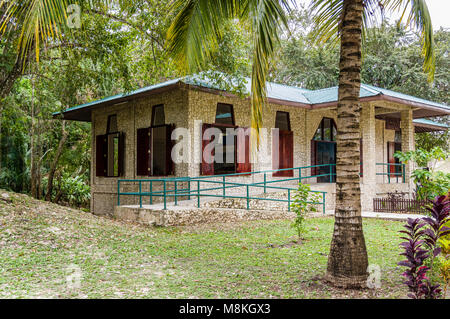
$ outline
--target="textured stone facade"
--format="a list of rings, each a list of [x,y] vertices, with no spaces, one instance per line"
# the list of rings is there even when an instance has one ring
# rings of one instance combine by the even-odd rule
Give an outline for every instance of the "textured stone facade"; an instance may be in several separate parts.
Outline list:
[[[117,201],[117,178],[95,176],[96,159],[95,136],[106,133],[108,115],[117,114],[118,130],[125,133],[125,166],[124,175],[119,179],[156,179],[161,177],[136,176],[136,129],[150,126],[153,105],[164,104],[166,123],[189,129],[188,153],[189,163],[175,164],[175,176],[200,176],[201,144],[201,123],[214,123],[217,103],[233,104],[235,124],[241,127],[251,127],[251,109],[249,99],[244,99],[226,94],[219,94],[202,90],[181,87],[173,90],[130,101],[127,103],[95,109],[92,114],[92,157],[91,182],[92,190],[91,211],[97,214],[113,214]],[[294,167],[311,166],[311,140],[323,117],[336,118],[336,108],[308,109],[285,105],[269,104],[263,113],[263,128],[266,128],[267,135],[262,137],[260,149],[253,158],[252,171],[272,170],[272,130],[275,125],[276,111],[288,111],[294,138]],[[391,190],[410,190],[409,185],[399,183],[386,186],[384,177],[375,175],[382,172],[382,168],[374,164],[387,162],[387,141],[394,141],[394,131],[385,129],[385,122],[375,118],[379,105],[368,102],[362,104],[361,123],[361,136],[363,140],[363,164],[364,176],[362,180],[362,210],[370,211],[372,207],[372,198]],[[402,109],[402,140],[404,149],[412,149],[414,145],[411,109]],[[316,178],[311,178],[303,182],[312,184],[312,190],[327,190],[327,210],[334,209],[335,184],[316,184]],[[264,174],[235,177],[226,180],[236,182],[263,181]],[[121,204],[137,204],[137,198],[129,196],[121,196]],[[137,184],[124,184],[122,190],[137,191]],[[162,184],[155,183],[153,190],[162,188]],[[304,169],[301,176],[310,175],[310,171]],[[144,203],[149,204],[149,198],[144,198]],[[268,174],[267,179],[277,179]],[[154,198],[154,202],[159,202],[161,198]],[[185,183],[177,187],[186,187]],[[293,177],[298,177],[297,170]],[[175,185],[168,185],[172,189]]]

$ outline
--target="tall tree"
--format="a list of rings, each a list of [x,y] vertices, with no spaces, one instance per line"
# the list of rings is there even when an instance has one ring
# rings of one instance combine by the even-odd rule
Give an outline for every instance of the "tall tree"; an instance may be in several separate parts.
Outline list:
[[[337,115],[337,138],[336,171],[337,177],[336,186],[337,192],[336,197],[335,224],[328,262],[326,279],[336,286],[349,287],[362,287],[366,285],[368,260],[362,226],[360,194],[360,115],[361,109],[359,97],[361,78],[361,66],[362,60],[361,47],[366,27],[375,21],[380,10],[385,8],[393,10],[402,8],[404,13],[410,8],[409,20],[421,31],[424,61],[424,70],[428,72],[430,82],[433,78],[435,67],[433,33],[431,21],[427,6],[424,0],[386,0],[382,1],[374,0],[313,0],[313,7],[316,11],[317,32],[321,39],[340,38],[340,44],[339,81]]]

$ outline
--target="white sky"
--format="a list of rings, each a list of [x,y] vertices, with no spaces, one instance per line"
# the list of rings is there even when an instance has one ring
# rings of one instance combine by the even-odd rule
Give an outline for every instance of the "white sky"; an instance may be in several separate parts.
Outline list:
[[[441,27],[446,28],[450,28],[450,0],[426,0],[429,9],[433,24],[433,30],[437,30]],[[401,15],[394,13],[386,13],[386,17],[392,20],[397,19]],[[298,3],[304,3],[309,5],[312,0],[294,0]]]

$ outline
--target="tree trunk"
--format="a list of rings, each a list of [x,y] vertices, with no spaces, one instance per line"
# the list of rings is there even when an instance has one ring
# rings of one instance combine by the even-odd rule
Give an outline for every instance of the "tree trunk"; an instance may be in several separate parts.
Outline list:
[[[341,35],[341,43],[337,117],[337,156],[336,171],[337,175],[336,192],[335,226],[329,255],[326,279],[336,286],[348,288],[366,287],[368,260],[362,226],[360,192],[360,112],[361,108],[359,99],[361,62],[361,47],[363,0],[344,0],[343,12],[340,29]]]
[[[52,196],[51,196],[53,189],[53,182],[54,176],[57,166],[57,164],[62,153],[63,147],[65,143],[67,136],[67,132],[65,129],[65,120],[62,120],[62,136],[60,141],[59,142],[58,147],[56,151],[55,156],[51,165],[48,177],[48,181],[46,194],[45,199],[47,201],[51,201]]]
[[[37,174],[36,137],[35,110],[35,102],[34,96],[35,92],[34,81],[34,75],[31,79],[32,86],[31,109],[31,119],[30,142],[30,192],[32,197],[37,198],[38,192],[37,178]]]

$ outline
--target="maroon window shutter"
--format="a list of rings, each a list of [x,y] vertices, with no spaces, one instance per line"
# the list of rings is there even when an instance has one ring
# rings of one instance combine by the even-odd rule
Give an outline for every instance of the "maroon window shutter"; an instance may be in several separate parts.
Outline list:
[[[284,131],[282,134],[284,135],[283,140],[284,140],[283,147],[283,151],[282,155],[283,161],[283,168],[293,168],[293,151],[294,147],[293,138],[293,131]],[[286,170],[288,171],[283,171],[284,175],[282,176],[293,177],[293,170]]]
[[[207,140],[203,139],[205,131],[209,128],[212,127],[211,124],[206,124],[205,122],[202,126],[202,149],[201,160],[202,158],[201,167],[201,175],[214,175],[214,161],[213,159],[214,155],[214,151],[210,154],[206,154],[210,152],[204,152],[206,146],[212,141],[213,137]],[[208,158],[208,162],[206,161]],[[212,163],[207,163],[210,162]]]
[[[137,130],[137,148],[136,153],[137,157],[136,159],[137,175],[144,176],[149,176],[151,172],[150,169],[150,136],[151,132],[150,128],[141,128]]]
[[[174,142],[171,138],[173,130],[175,129],[175,125],[173,124],[168,124],[170,125],[166,125],[166,170],[165,175],[173,175],[174,173],[174,166],[175,166],[171,155],[172,149],[175,143]]]
[[[315,140],[311,140],[311,166],[317,165],[316,150],[316,148],[317,144]],[[317,167],[312,167],[311,170],[311,176],[313,176],[317,175]]]
[[[125,161],[125,133],[123,132],[122,131],[119,135],[119,139],[118,148],[119,146],[118,153],[118,176],[123,176],[125,172],[125,165],[124,167]]]
[[[107,136],[105,135],[97,135],[96,138],[96,176],[100,177],[105,176],[106,176],[107,156]]]
[[[272,147],[273,157],[272,157],[274,169],[284,169],[293,167],[293,131],[285,131],[279,130],[279,138],[277,142],[275,137],[273,138]],[[288,177],[293,176],[293,171],[291,170],[275,172],[274,171],[273,176],[283,176]],[[277,155],[275,152],[279,151],[278,152],[278,167],[276,167]]]
[[[237,128],[237,148],[236,146],[237,153],[237,167],[236,172],[239,173],[251,172],[250,148],[250,128]]]

